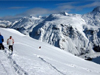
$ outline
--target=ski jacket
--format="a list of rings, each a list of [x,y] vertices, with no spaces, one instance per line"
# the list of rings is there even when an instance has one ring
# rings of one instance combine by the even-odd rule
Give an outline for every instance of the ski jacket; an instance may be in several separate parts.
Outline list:
[[[4,43],[4,39],[2,35],[0,35],[0,45],[3,41]]]
[[[10,38],[12,39],[8,38],[10,39],[7,39],[7,45],[13,45],[14,43],[14,39]]]

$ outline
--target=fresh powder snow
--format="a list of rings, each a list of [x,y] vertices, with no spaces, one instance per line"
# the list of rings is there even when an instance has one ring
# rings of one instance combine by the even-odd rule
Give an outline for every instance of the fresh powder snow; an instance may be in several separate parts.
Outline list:
[[[42,42],[29,37],[29,36],[21,34],[21,33],[15,30],[7,28],[0,28],[0,31],[1,33],[4,37],[4,42],[5,50],[0,50],[0,75],[100,75],[100,65],[97,64],[93,62],[85,60],[67,52],[51,45],[50,45],[47,43]],[[14,51],[12,55],[11,54],[6,43],[9,36],[12,36],[15,42],[13,48],[14,46]],[[41,48],[38,47],[42,46],[41,47]]]

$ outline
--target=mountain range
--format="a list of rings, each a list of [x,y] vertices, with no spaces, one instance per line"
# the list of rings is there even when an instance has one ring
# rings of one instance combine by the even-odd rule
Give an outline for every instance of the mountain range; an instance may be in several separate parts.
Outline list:
[[[50,14],[49,16],[43,17],[41,16],[37,17],[30,15],[32,16],[23,17],[13,22],[11,21],[1,20],[0,22],[0,26],[2,27],[6,27],[15,29],[26,35],[27,35],[33,38],[42,41],[40,42],[45,42],[50,44],[63,50],[71,53],[77,56],[81,57],[85,59],[89,59],[94,58],[98,56],[100,56],[99,51],[100,53],[100,16],[100,6],[95,8],[91,12],[83,15],[77,14],[69,14],[65,12],[62,12],[54,14]]]

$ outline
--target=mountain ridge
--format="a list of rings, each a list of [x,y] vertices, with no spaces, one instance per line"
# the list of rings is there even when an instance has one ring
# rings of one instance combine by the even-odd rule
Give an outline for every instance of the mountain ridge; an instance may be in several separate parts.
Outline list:
[[[80,56],[84,55],[83,59],[84,58],[87,57],[88,59],[87,55],[88,56],[87,54],[97,53],[95,52],[100,49],[99,45],[100,41],[99,32],[100,34],[100,18],[98,16],[100,15],[99,11],[100,7],[96,7],[98,8],[93,8],[95,9],[91,12],[83,15],[77,14],[69,14],[65,12],[63,12],[56,14],[51,14],[47,17],[44,18],[40,17],[38,18],[33,16],[32,18],[32,16],[20,19],[20,20],[10,27],[11,28],[17,29],[19,31],[24,34],[31,36],[31,37],[36,39],[38,40],[42,40],[40,41],[45,42],[60,48],[63,50],[67,51],[75,55]]]

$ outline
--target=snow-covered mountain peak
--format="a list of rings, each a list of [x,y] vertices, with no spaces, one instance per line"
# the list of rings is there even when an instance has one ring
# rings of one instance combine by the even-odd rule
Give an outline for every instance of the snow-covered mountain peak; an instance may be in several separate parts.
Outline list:
[[[60,12],[60,14],[65,16],[69,14],[66,12]]]
[[[95,8],[94,8],[92,12],[92,13],[96,13],[99,12],[100,14],[100,6],[99,6]]]
[[[88,25],[97,26],[99,26],[100,28],[100,16],[99,18],[100,14],[100,6],[99,6],[95,8],[94,9],[92,12],[85,14],[84,14],[82,18],[85,20]]]
[[[57,19],[63,17],[61,16],[65,16],[70,15],[68,13],[64,12],[60,12],[55,14],[50,14],[48,18],[51,19]]]

